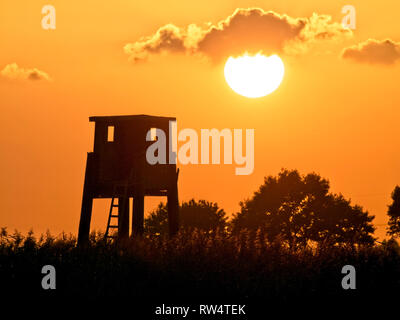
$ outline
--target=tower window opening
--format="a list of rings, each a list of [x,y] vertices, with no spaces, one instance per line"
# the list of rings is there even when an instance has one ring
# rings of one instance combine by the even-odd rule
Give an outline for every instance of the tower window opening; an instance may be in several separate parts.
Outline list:
[[[107,142],[114,142],[114,126],[108,126],[107,137]]]

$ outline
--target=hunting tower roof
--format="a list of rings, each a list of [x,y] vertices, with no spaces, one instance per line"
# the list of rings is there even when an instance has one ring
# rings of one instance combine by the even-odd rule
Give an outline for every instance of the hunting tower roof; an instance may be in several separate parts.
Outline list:
[[[138,115],[129,115],[107,116],[93,116],[89,117],[89,121],[94,122],[112,122],[129,121],[133,121],[137,120],[144,121],[174,121],[177,119],[174,117],[170,117],[154,116],[142,114]]]

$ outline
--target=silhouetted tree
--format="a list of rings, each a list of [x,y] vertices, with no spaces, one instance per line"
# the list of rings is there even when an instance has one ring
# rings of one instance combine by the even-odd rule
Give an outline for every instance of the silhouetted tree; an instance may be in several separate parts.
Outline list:
[[[282,170],[277,177],[270,176],[265,178],[264,184],[254,194],[252,198],[240,203],[241,211],[235,215],[232,221],[232,228],[233,232],[243,229],[255,230],[260,229],[264,230],[269,240],[273,241],[278,236],[286,241],[291,245],[306,245],[310,240],[319,242],[363,244],[372,244],[374,239],[371,235],[374,231],[374,227],[370,224],[374,217],[370,215],[359,206],[353,206],[343,196],[329,193],[329,182],[313,172],[302,177],[297,170]]]
[[[217,228],[224,229],[227,224],[226,220],[227,220],[225,211],[219,208],[217,203],[214,203],[203,200],[196,201],[193,199],[187,202],[183,202],[180,207],[180,228],[189,229],[195,228],[208,231]],[[145,220],[145,231],[151,233],[167,233],[168,227],[168,214],[167,205],[161,202],[158,206],[156,210],[152,211],[149,216]]]
[[[158,209],[153,210],[147,218],[145,218],[144,222],[144,226],[145,232],[154,234],[157,233],[163,234],[168,232],[168,211],[166,203],[160,202],[157,208]]]
[[[400,187],[398,186],[397,185],[391,195],[393,201],[391,205],[389,205],[387,214],[389,215],[388,230],[387,234],[389,235],[396,236],[400,236]]]

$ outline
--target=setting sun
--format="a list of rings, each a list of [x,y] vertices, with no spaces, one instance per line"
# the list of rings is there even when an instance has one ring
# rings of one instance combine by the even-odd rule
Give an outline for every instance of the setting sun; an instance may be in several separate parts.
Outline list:
[[[273,92],[279,87],[284,75],[284,65],[281,59],[276,54],[269,57],[259,54],[252,56],[246,55],[235,58],[229,57],[225,65],[224,72],[227,83],[236,93],[249,98],[257,98],[265,96]]]

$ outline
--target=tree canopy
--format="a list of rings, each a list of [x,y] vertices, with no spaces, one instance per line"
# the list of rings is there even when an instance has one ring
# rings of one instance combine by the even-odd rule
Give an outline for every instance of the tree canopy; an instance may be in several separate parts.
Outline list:
[[[197,201],[193,199],[187,202],[183,202],[180,207],[179,219],[181,228],[188,229],[193,229],[195,228],[208,231],[218,228],[223,229],[227,226],[227,220],[226,213],[223,209],[219,208],[218,204],[204,200]],[[145,220],[145,231],[151,233],[166,233],[168,229],[168,212],[166,203],[161,202],[155,210],[151,212],[149,216]]]
[[[341,195],[329,193],[329,182],[314,172],[301,176],[297,170],[282,170],[276,177],[270,176],[266,177],[264,182],[251,198],[240,203],[241,209],[234,217],[231,224],[233,232],[243,229],[255,230],[262,229],[271,242],[278,237],[286,241],[290,244],[300,244],[304,245],[311,241],[335,243],[372,244],[374,240],[371,234],[375,231],[371,223],[374,217],[369,215],[362,207],[352,204]]]
[[[388,206],[388,210],[387,214],[389,215],[388,230],[388,235],[396,236],[400,236],[400,187],[396,186],[391,196],[392,200],[392,204]]]

